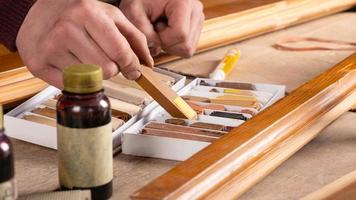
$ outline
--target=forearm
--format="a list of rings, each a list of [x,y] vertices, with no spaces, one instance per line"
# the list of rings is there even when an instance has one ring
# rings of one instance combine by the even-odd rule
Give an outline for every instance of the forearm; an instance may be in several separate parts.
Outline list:
[[[0,42],[12,51],[16,51],[16,37],[21,25],[25,18],[29,10],[33,4],[34,4],[35,0],[0,0]]]

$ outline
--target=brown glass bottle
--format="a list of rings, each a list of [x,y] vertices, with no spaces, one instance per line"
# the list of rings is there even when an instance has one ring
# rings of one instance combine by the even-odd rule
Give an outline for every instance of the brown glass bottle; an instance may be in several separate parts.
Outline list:
[[[102,87],[102,73],[99,67],[91,65],[78,65],[69,67],[64,70],[64,87],[63,94],[59,99],[57,105],[57,120],[59,167],[60,184],[63,189],[91,189],[92,199],[107,199],[111,197],[112,193],[112,149],[111,126],[111,113],[110,104],[108,98],[104,95]]]
[[[8,137],[5,135],[3,125],[3,114],[2,107],[0,104],[0,199],[4,199],[9,200],[16,199],[17,195],[16,190],[14,176],[14,167],[13,152],[12,145]]]

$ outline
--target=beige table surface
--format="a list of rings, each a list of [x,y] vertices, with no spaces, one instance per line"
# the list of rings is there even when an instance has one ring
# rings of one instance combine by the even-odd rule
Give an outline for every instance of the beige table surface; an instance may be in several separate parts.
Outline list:
[[[353,52],[347,51],[340,52],[328,51],[300,52],[288,52],[275,50],[271,47],[277,40],[289,35],[302,35],[323,37],[353,41],[356,41],[356,13],[343,13],[284,30],[204,53],[187,60],[183,60],[167,64],[172,67],[189,66],[199,69],[205,67],[212,67],[221,57],[229,47],[236,46],[242,50],[242,57],[238,66],[227,79],[255,82],[282,84],[287,86],[287,92],[292,90],[343,59]],[[289,159],[250,191],[244,195],[241,199],[296,199],[305,195],[340,177],[345,174],[356,169],[356,113],[347,112],[326,129],[319,136]],[[20,195],[58,189],[56,152],[48,149],[16,140],[13,140],[15,151],[16,177]],[[114,194],[113,199],[127,199],[131,193],[149,182],[174,166],[178,162],[165,160],[129,156],[120,154],[114,157]],[[28,130],[32,135],[34,130]]]

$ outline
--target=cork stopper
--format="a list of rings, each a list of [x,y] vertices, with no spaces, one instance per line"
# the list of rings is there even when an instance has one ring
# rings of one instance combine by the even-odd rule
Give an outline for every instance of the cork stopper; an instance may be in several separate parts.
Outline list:
[[[78,65],[73,65],[68,67],[64,69],[63,74],[64,87],[64,91],[81,94],[97,92],[103,88],[102,83],[102,81],[103,77],[101,68],[95,65],[87,64],[76,64]]]

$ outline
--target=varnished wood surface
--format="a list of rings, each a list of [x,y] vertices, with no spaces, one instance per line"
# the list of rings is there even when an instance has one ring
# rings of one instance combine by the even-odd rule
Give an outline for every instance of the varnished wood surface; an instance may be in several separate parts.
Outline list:
[[[250,1],[242,0],[218,0],[220,1],[212,0],[201,0],[204,6],[204,12],[206,20],[210,19],[224,15],[230,14],[238,12],[263,6],[267,4],[271,4],[274,3],[283,1],[281,0],[254,0]]]
[[[344,104],[344,101],[349,101],[340,111],[338,115],[333,115],[332,121],[352,107],[356,100],[356,96],[352,94],[356,88],[356,53],[337,65],[300,87],[284,98],[227,134],[173,169],[138,191],[132,196],[136,199],[179,199],[183,198],[190,199],[216,199],[236,197],[240,196],[245,192],[241,188],[246,187],[245,191],[257,181],[253,180],[249,183],[238,181],[244,177],[247,170],[259,162],[265,162],[265,155],[269,152],[279,148],[280,145],[292,137],[299,131],[307,126],[312,126],[322,117],[328,112],[339,105]],[[257,180],[261,180],[262,172],[258,176],[254,176]],[[286,151],[293,147],[284,145]],[[308,138],[303,145],[313,138]],[[295,146],[298,149],[302,146]],[[324,123],[324,128],[328,125]],[[286,155],[285,159],[291,155]],[[277,166],[270,165],[274,168]]]
[[[356,129],[351,122],[356,119],[356,114],[349,113],[315,140],[281,167],[249,193],[244,199],[284,199],[304,195],[331,181],[334,176],[340,177],[354,166],[349,158],[355,156],[352,143]],[[269,46],[275,36],[279,37],[280,33],[276,33],[274,37],[267,36],[244,42],[243,56],[239,66],[227,79],[260,82],[286,84],[289,91],[304,82],[336,63],[346,56],[348,52],[321,52],[293,53],[273,51]],[[56,160],[54,151],[39,147],[19,141],[14,141],[16,153],[16,162],[17,178],[20,194],[30,193],[38,191],[48,191],[57,187]],[[114,165],[115,171],[114,189],[115,199],[127,199],[131,193],[171,168],[176,162],[120,155],[115,157]],[[190,63],[186,60],[174,63],[175,65],[182,64],[190,64],[196,67],[208,60],[221,58],[228,47],[198,55],[192,59],[196,64]],[[332,34],[339,37],[347,38],[347,32],[341,31]],[[350,16],[338,20],[346,23]],[[315,22],[305,28],[313,30]],[[327,20],[322,20],[326,25],[331,23]],[[302,33],[297,29],[293,28],[295,33]],[[236,47],[241,47],[242,43],[237,43]],[[285,182],[289,183],[287,188]],[[285,34],[289,32],[281,31]]]
[[[205,21],[197,49],[198,52],[202,52],[238,41],[281,29],[335,13],[348,9],[356,5],[356,0],[300,0],[296,1],[292,0],[256,0],[252,1],[240,0],[226,0],[222,1],[202,0],[207,18]],[[0,59],[0,72],[16,66],[23,66],[22,62],[18,54],[9,54]],[[155,58],[155,64],[162,64],[176,59],[178,57],[162,55]]]

